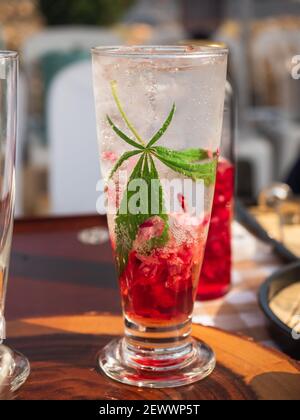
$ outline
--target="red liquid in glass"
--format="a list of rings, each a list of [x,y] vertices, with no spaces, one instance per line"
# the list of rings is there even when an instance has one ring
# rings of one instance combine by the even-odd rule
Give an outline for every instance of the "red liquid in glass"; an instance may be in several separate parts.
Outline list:
[[[218,166],[215,195],[214,198],[211,222],[200,279],[197,295],[198,300],[208,300],[218,298],[224,295],[229,291],[231,282],[231,226],[233,207],[234,185],[234,166],[227,160],[221,158]]]
[[[130,319],[154,325],[158,323],[171,324],[178,324],[186,320],[192,314],[203,255],[203,245],[199,238],[203,230],[203,226],[191,227],[200,233],[196,240],[179,243],[172,237],[166,247],[154,249],[150,255],[143,255],[134,249],[130,254],[128,264],[120,278],[121,294],[125,313]],[[151,228],[152,218],[140,227],[141,231]]]

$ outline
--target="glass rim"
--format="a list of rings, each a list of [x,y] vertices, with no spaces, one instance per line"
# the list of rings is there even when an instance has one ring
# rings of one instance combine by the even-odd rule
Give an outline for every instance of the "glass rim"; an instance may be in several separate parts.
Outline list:
[[[15,59],[17,59],[19,56],[18,52],[10,50],[0,50],[0,58],[1,60],[6,59],[10,60]]]
[[[224,56],[228,55],[228,49],[225,44],[216,42],[202,42],[201,45],[190,44],[184,45],[153,45],[125,46],[100,46],[92,48],[92,53],[96,55],[113,57],[136,58],[192,58],[215,57]]]

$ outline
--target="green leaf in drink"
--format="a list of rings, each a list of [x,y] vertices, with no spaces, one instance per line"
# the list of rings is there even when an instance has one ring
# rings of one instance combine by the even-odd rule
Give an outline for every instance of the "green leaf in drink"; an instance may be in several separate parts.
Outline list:
[[[117,127],[108,115],[107,119],[112,129],[119,138],[134,148],[133,150],[123,154],[114,167],[110,175],[111,178],[128,159],[141,155],[132,172],[127,185],[115,220],[116,250],[116,256],[118,272],[122,274],[128,262],[129,255],[137,238],[140,227],[153,217],[158,217],[163,225],[163,229],[158,236],[154,236],[144,243],[139,251],[147,254],[156,248],[165,246],[169,240],[169,231],[168,216],[165,210],[164,196],[160,178],[154,160],[158,160],[173,171],[193,180],[203,180],[206,186],[214,185],[215,181],[218,157],[216,153],[210,160],[208,151],[200,149],[188,149],[181,151],[175,151],[162,146],[154,146],[164,135],[172,122],[176,111],[176,107],[174,103],[170,112],[162,126],[148,142],[143,139],[129,119],[125,112],[117,92],[117,84],[114,80],[111,84],[112,94],[118,109],[128,129],[134,137],[134,140]],[[136,180],[145,187],[145,191],[140,187],[140,191],[133,190],[132,185]],[[131,209],[131,202],[139,196],[134,210]]]

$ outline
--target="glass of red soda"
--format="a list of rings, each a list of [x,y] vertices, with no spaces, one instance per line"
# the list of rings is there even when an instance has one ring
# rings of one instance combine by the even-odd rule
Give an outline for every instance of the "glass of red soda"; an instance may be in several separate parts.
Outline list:
[[[215,193],[210,226],[209,231],[197,295],[197,299],[202,301],[215,299],[223,296],[230,290],[231,280],[232,257],[231,252],[231,225],[233,214],[235,175],[234,141],[235,121],[234,103],[232,89],[229,83],[227,83],[222,136],[221,156],[218,164]]]

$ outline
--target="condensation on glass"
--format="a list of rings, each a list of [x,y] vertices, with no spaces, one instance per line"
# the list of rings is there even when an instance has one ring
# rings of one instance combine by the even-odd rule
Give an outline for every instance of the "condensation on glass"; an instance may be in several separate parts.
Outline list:
[[[132,385],[152,387],[172,387],[194,382],[208,376],[216,366],[214,352],[206,344],[194,342],[190,337],[192,316],[209,224],[215,185],[216,169],[221,137],[227,64],[227,48],[208,44],[199,46],[129,47],[95,48],[93,52],[93,71],[99,147],[102,175],[107,183],[106,190],[108,205],[112,201],[118,202],[116,214],[108,210],[108,222],[112,245],[116,259],[125,323],[125,338],[110,343],[100,354],[99,363],[105,373],[113,379]],[[147,204],[145,213],[140,209],[123,218],[123,204],[128,205],[127,198],[131,196],[133,185],[123,181],[123,174],[128,180],[141,181],[150,187],[150,181],[156,180],[162,187],[162,193],[148,194],[138,201],[140,207],[150,198],[156,197],[158,210],[154,211]],[[167,191],[167,182],[185,183],[190,186],[180,192],[174,189]],[[189,192],[197,190],[198,185],[201,193],[196,200],[190,200]]]

